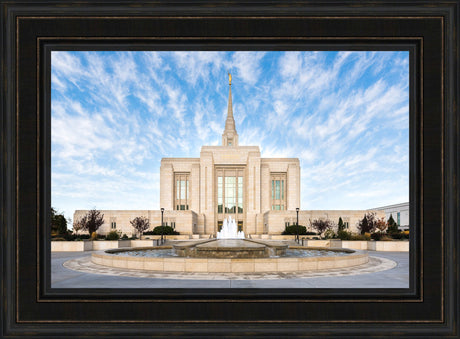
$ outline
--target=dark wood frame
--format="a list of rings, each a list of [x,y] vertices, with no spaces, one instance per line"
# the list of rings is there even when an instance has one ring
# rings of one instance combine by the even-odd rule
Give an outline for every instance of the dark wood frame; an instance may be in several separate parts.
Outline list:
[[[458,120],[459,0],[439,2],[418,0],[396,3],[381,1],[321,1],[230,3],[159,1],[139,4],[100,2],[43,1],[39,4],[14,1],[2,1],[1,14],[2,77],[1,106],[2,229],[1,236],[2,284],[1,333],[4,337],[55,336],[127,336],[206,335],[341,336],[458,336],[459,314],[459,259]],[[410,51],[411,67],[410,111],[411,223],[418,225],[411,239],[410,289],[350,289],[238,290],[164,289],[158,290],[50,289],[50,249],[48,233],[50,198],[50,175],[49,54],[51,50],[79,48],[104,49],[349,49],[401,49]]]

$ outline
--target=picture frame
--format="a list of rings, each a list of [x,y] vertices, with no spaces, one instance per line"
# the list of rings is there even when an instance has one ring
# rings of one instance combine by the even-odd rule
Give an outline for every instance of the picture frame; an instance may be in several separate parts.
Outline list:
[[[39,3],[4,2],[0,10],[2,18],[2,130],[2,279],[2,336],[7,337],[46,336],[189,336],[330,336],[458,336],[458,259],[459,255],[458,218],[459,196],[457,179],[458,171],[458,38],[459,0],[439,3],[418,1],[396,4],[383,1],[365,2],[324,2],[320,1],[247,4],[203,1],[190,4],[162,1],[133,5],[128,2],[108,3],[45,2]],[[349,289],[239,290],[103,289],[50,289],[50,244],[48,234],[50,194],[50,56],[51,50],[85,49],[142,50],[298,49],[323,50],[404,49],[410,51],[411,72],[410,83],[410,169],[410,190],[411,221],[420,226],[411,232],[410,273],[410,289]]]

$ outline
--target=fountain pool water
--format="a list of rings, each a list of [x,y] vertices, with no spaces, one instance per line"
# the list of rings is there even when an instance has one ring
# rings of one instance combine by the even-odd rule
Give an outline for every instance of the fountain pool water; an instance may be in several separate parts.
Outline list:
[[[242,231],[238,231],[235,219],[234,219],[229,216],[229,217],[224,219],[223,224],[221,231],[217,232],[217,239],[244,239],[245,237],[244,232]]]

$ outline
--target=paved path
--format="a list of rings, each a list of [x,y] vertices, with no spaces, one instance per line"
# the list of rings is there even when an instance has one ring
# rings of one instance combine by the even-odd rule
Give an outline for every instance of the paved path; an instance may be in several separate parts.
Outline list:
[[[376,252],[370,251],[370,263],[356,267],[312,272],[268,274],[221,274],[205,275],[197,273],[182,274],[178,273],[160,273],[138,270],[112,268],[93,264],[90,260],[91,252],[52,252],[52,288],[177,288],[307,288],[409,288],[409,253],[393,252]]]

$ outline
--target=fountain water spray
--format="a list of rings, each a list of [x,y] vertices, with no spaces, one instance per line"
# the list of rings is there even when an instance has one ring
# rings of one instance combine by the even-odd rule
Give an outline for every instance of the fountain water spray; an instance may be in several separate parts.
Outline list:
[[[217,239],[243,239],[246,237],[245,236],[243,231],[239,231],[237,230],[237,226],[235,220],[229,216],[228,218],[224,219],[223,224],[223,226],[220,232],[217,232]]]

